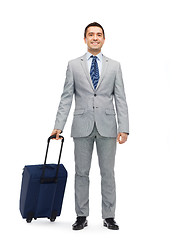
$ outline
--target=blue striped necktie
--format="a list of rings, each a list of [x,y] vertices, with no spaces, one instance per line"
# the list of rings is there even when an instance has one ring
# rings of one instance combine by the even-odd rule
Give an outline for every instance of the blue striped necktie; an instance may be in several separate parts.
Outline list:
[[[99,72],[97,60],[97,56],[91,56],[92,59],[93,57],[91,65],[90,74],[94,88],[95,90],[96,88],[98,83],[99,77]]]

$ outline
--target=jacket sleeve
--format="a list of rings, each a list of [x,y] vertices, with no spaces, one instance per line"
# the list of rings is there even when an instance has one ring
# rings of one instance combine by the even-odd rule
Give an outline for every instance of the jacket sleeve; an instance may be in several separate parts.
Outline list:
[[[128,112],[128,108],[127,104],[126,99],[122,74],[120,63],[118,63],[118,64],[115,81],[114,92],[115,105],[117,114],[118,128],[118,133],[120,132],[124,132],[129,134],[129,121]]]
[[[54,129],[59,129],[63,131],[64,127],[66,123],[67,119],[72,103],[74,91],[74,85],[72,69],[71,68],[70,63],[69,61],[66,73],[66,77],[63,89],[63,93],[62,93],[56,116],[55,125],[54,124]]]

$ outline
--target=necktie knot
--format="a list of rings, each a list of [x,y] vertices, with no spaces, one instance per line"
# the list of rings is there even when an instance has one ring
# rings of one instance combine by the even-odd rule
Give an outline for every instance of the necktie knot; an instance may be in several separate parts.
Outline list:
[[[97,56],[91,55],[91,58],[93,58],[93,60],[97,60]]]

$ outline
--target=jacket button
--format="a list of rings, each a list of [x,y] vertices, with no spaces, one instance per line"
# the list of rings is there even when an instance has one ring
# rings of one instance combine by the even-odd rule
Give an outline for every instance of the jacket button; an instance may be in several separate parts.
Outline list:
[[[98,95],[94,94],[95,97]]]

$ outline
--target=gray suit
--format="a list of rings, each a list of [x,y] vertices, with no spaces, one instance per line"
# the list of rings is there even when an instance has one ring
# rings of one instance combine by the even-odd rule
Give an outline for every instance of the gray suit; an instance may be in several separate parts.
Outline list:
[[[102,64],[102,72],[96,89],[94,89],[90,76],[86,60],[86,55],[70,61],[68,65],[64,87],[57,113],[54,129],[58,129],[63,130],[70,110],[74,94],[75,96],[75,108],[71,132],[71,136],[74,138],[76,171],[75,178],[75,190],[76,212],[78,216],[88,216],[89,212],[89,208],[88,204],[89,200],[88,194],[89,184],[89,173],[94,141],[96,141],[97,151],[102,179],[101,185],[102,189],[102,218],[114,217],[115,205],[115,193],[114,170],[114,166],[116,147],[116,137],[119,132],[124,132],[129,133],[128,110],[125,95],[121,69],[119,62],[117,62],[108,58],[103,55]],[[116,112],[115,112],[113,101],[114,96]],[[117,117],[118,129],[116,122],[116,114],[117,112]]]

